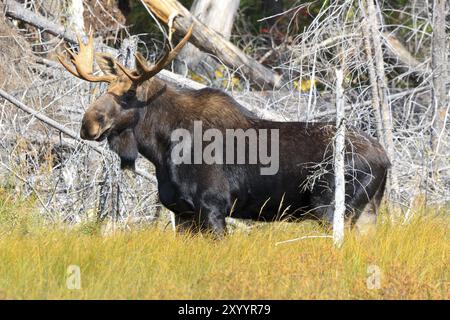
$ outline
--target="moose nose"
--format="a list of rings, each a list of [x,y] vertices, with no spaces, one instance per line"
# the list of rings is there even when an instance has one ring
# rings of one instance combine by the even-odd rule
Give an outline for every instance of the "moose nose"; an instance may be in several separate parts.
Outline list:
[[[99,131],[97,127],[97,130],[92,130],[92,128],[87,128],[83,125],[80,131],[80,138],[84,140],[95,140],[99,135]]]
[[[84,140],[95,140],[95,138],[98,134],[98,126],[92,125],[83,121],[80,131],[80,138]]]
[[[94,140],[98,136],[101,129],[99,124],[96,120],[96,114],[91,112],[86,112],[83,117],[80,130],[80,138],[84,140]]]

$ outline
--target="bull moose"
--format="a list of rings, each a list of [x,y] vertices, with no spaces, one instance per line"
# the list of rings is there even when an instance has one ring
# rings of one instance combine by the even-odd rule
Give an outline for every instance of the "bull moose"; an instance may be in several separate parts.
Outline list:
[[[140,53],[136,53],[136,70],[129,70],[109,55],[96,53],[96,61],[104,75],[93,75],[94,51],[92,33],[86,45],[79,39],[78,54],[68,49],[73,67],[60,55],[59,60],[67,70],[77,77],[92,82],[105,82],[109,84],[107,92],[90,105],[83,116],[80,134],[82,139],[100,141],[107,139],[111,148],[120,156],[122,168],[134,168],[134,163],[139,153],[154,164],[158,185],[158,192],[161,203],[174,213],[177,230],[210,231],[217,235],[223,234],[226,229],[225,216],[262,221],[311,218],[327,222],[333,221],[334,178],[332,161],[335,126],[329,123],[301,122],[278,122],[259,119],[224,92],[210,88],[195,90],[178,89],[154,76],[172,61],[192,34],[192,26],[176,47],[168,51],[155,65],[149,65]],[[255,130],[260,138],[265,129],[271,131],[271,139],[265,134],[266,140],[277,143],[266,148],[266,153],[278,151],[279,156],[276,171],[263,175],[261,169],[266,168],[267,163],[220,161],[213,163],[179,162],[174,159],[174,150],[180,147],[180,141],[173,141],[173,133],[180,129],[195,136],[195,123],[201,123],[203,129],[213,129],[215,133],[225,133],[232,129],[244,132]],[[353,225],[363,213],[376,219],[377,210],[384,192],[387,174],[390,164],[384,149],[376,140],[364,133],[349,128],[346,140],[346,220]],[[196,157],[194,145],[190,145],[180,153],[183,158]],[[247,135],[245,142],[246,160],[252,158],[250,152],[254,146]],[[236,146],[229,150],[224,146],[223,150],[238,153],[242,151]],[[224,153],[216,151],[215,158],[228,157]]]

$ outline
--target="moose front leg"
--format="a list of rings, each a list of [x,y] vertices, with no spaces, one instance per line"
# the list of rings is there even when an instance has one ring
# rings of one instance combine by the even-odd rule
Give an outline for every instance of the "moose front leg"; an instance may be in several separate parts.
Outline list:
[[[221,237],[225,235],[226,229],[225,215],[223,214],[216,208],[207,209],[205,206],[199,214],[200,226],[201,231],[211,232],[215,236]]]
[[[189,214],[182,213],[184,214],[177,213],[174,215],[175,219],[175,227],[177,232],[182,233],[186,233],[209,232],[219,237],[224,236],[226,228],[225,221],[225,217],[221,215],[218,211],[210,210],[205,209],[207,208],[203,208],[198,214],[189,213]]]
[[[213,194],[209,192],[205,192],[200,198],[198,205],[198,213],[199,224],[201,231],[211,232],[216,236],[220,237],[225,235],[226,229],[225,214],[229,209],[230,203],[225,196],[218,194]]]
[[[174,214],[175,220],[175,227],[177,232],[182,233],[190,233],[199,232],[199,226],[196,217],[193,212],[189,212],[191,213],[176,213]]]
[[[226,208],[226,203],[220,200],[208,197],[206,199],[200,200],[196,207],[195,211],[191,211],[175,212],[175,226],[177,231],[181,233],[198,232],[210,232],[217,236],[222,237],[225,233],[226,228],[225,215],[223,212],[227,212],[222,208]]]

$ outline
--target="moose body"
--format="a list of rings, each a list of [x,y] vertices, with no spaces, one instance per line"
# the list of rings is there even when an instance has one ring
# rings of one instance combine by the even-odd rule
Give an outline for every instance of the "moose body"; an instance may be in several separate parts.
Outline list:
[[[108,92],[92,104],[84,114],[80,136],[85,139],[100,141],[107,138],[111,147],[120,156],[123,168],[133,168],[138,152],[154,164],[158,183],[159,196],[161,203],[175,214],[176,227],[180,230],[211,231],[217,234],[223,234],[226,228],[225,217],[270,221],[282,219],[300,219],[311,218],[332,222],[334,209],[334,178],[332,162],[335,126],[329,123],[277,122],[259,119],[236,102],[232,97],[218,90],[208,88],[199,90],[178,90],[152,76],[164,66],[160,62],[152,68],[148,67],[141,57],[137,56],[138,67],[136,71],[127,70],[109,56],[97,56],[97,61],[105,76],[99,80],[110,82]],[[277,173],[269,175],[261,175],[262,164],[213,163],[209,164],[176,163],[173,159],[173,151],[178,142],[172,140],[172,132],[181,128],[193,134],[195,121],[201,121],[205,129],[214,129],[224,133],[227,129],[276,129],[279,135],[279,163]],[[346,146],[346,217],[353,224],[363,212],[374,217],[384,192],[389,161],[383,148],[375,139],[354,130],[348,130]],[[162,59],[165,65],[174,56],[187,39],[187,35],[171,53],[172,57]],[[91,72],[67,69],[83,79]],[[246,150],[250,150],[250,142],[246,141]],[[72,53],[73,61],[77,67],[76,56]],[[84,46],[80,43],[80,57]]]
[[[152,79],[141,89],[152,92],[159,87],[165,87],[164,92],[151,101],[138,100],[149,95],[138,91],[136,101],[144,107],[132,107],[138,119],[133,129],[134,142],[127,137],[122,141],[125,145],[121,148],[113,148],[124,162],[130,163],[135,144],[139,152],[155,165],[160,202],[175,214],[176,224],[180,229],[224,231],[226,216],[238,218],[267,221],[292,218],[296,219],[315,218],[331,222],[333,218],[334,178],[332,163],[332,141],[336,128],[329,123],[277,122],[258,119],[243,108],[232,98],[219,90],[205,89],[194,91],[178,91],[156,79]],[[171,140],[171,134],[175,129],[183,128],[193,133],[193,121],[202,121],[204,126],[224,131],[228,129],[279,129],[279,171],[273,175],[261,175],[261,164],[175,164],[172,158],[172,151],[177,142]],[[348,217],[354,222],[371,201],[377,206],[382,197],[389,162],[382,147],[373,139],[362,133],[349,131],[347,147],[346,203]],[[121,134],[127,132],[112,130],[108,139],[121,141]],[[307,183],[320,170],[317,181]]]

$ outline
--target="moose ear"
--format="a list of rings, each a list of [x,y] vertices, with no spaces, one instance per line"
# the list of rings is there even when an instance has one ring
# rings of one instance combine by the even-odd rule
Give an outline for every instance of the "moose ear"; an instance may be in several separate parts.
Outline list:
[[[107,54],[101,53],[97,53],[96,56],[96,60],[98,65],[104,74],[107,75],[117,76],[121,74],[121,71],[117,66],[115,62],[113,57]]]

